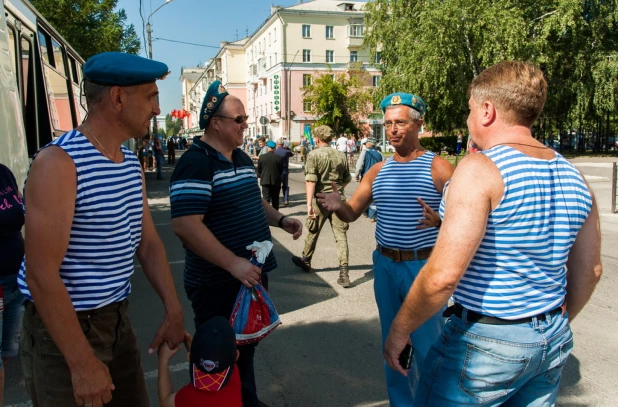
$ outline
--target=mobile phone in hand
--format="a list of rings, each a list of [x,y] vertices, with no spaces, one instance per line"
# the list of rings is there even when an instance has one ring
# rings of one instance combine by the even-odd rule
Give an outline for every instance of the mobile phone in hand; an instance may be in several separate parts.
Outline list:
[[[407,344],[404,348],[402,352],[400,354],[398,359],[401,366],[404,370],[406,370],[410,369],[413,356],[414,350],[413,346],[411,344]]]

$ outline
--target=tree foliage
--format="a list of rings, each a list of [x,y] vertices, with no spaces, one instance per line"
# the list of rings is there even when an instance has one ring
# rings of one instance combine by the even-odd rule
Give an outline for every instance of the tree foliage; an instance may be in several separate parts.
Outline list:
[[[166,127],[166,133],[167,137],[170,137],[178,135],[183,126],[183,122],[181,119],[177,119],[173,118],[170,114],[167,114],[165,119]]]
[[[141,45],[133,24],[126,25],[126,14],[124,9],[115,10],[118,0],[30,0],[33,5],[84,59],[101,52],[112,51],[117,51],[135,54],[139,52]]]
[[[327,125],[331,127],[336,134],[343,132],[355,134],[360,132],[361,119],[369,114],[372,106],[373,95],[368,86],[372,78],[365,72],[360,69],[354,69],[346,73],[333,74],[332,72],[321,74],[315,72],[309,85],[304,87],[303,94],[304,102],[311,104],[311,113],[317,117],[316,126]]]
[[[608,134],[618,109],[618,7],[615,0],[506,0],[498,2],[491,0],[376,0],[367,4],[365,44],[374,52],[381,51],[381,67],[383,75],[377,98],[398,90],[419,94],[428,104],[426,123],[433,131],[450,133],[464,127],[467,114],[467,88],[472,79],[486,68],[503,60],[518,60],[529,61],[540,66],[548,79],[549,93],[545,110],[535,129],[537,136],[541,137],[575,128]]]

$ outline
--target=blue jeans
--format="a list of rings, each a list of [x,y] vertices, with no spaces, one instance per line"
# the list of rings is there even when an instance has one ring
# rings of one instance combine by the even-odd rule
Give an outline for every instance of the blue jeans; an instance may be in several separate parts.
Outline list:
[[[0,312],[0,351],[2,358],[10,358],[16,356],[19,350],[19,335],[22,324],[24,298],[17,285],[17,275],[0,277],[0,285],[2,286],[4,294],[4,311]],[[0,369],[4,364],[0,358]]]
[[[462,319],[452,315],[445,325],[443,334],[431,349],[422,368],[421,380],[414,406],[438,406],[442,407],[459,406],[520,406],[535,407],[555,405],[562,370],[573,347],[573,338],[567,316],[546,314],[546,320],[541,321],[534,317],[531,322],[511,325],[493,325],[466,322],[467,310],[463,310]]]
[[[374,250],[373,256],[374,270],[374,290],[379,313],[382,335],[382,345],[383,347],[393,321],[420,270],[427,260],[396,262]],[[418,370],[425,360],[425,356],[442,331],[444,324],[444,319],[441,315],[444,310],[440,310],[411,335],[411,340],[414,347],[413,363],[406,377],[393,370],[385,363],[385,371],[387,388],[391,407],[413,406],[415,392],[419,378]]]
[[[157,170],[157,179],[161,179],[163,178],[162,173],[162,168],[164,157],[163,155],[155,155],[156,164]]]

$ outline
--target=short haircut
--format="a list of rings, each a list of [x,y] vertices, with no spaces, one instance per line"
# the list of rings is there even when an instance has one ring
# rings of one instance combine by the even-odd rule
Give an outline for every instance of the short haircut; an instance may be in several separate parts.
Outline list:
[[[409,106],[403,105],[390,105],[385,108],[385,111],[394,108],[401,106],[405,106],[408,107],[409,111],[409,115],[411,119],[412,120],[417,121],[415,120],[420,120],[424,119],[420,112]]]
[[[332,139],[334,134],[333,130],[328,126],[326,125],[322,125],[317,127],[313,130],[313,135],[323,142],[330,142]]]
[[[504,61],[486,69],[481,74],[474,78],[469,87],[468,94],[476,103],[482,103],[486,101],[491,101],[502,115],[503,119],[507,124],[531,127],[538,118],[545,104],[547,95],[547,83],[541,70],[532,64],[514,61]]]
[[[89,110],[93,107],[101,103],[105,95],[110,93],[111,86],[101,85],[95,83],[88,80],[84,80],[84,95],[86,99],[86,103]]]

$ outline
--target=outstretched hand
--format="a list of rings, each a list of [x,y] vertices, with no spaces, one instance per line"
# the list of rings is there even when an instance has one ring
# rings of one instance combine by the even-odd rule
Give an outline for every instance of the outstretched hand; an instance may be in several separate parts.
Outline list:
[[[339,192],[337,184],[333,181],[331,183],[333,190],[333,192],[325,194],[321,193],[316,194],[316,198],[319,205],[320,205],[325,209],[333,212],[339,210],[341,207],[341,195]]]
[[[299,220],[289,217],[284,217],[282,224],[282,229],[291,234],[292,234],[293,240],[297,240],[302,234],[302,224]]]
[[[423,229],[431,227],[440,227],[441,223],[441,219],[438,213],[437,213],[427,204],[418,196],[417,200],[421,206],[422,210],[423,218],[419,219],[420,226],[419,224],[416,229]]]

